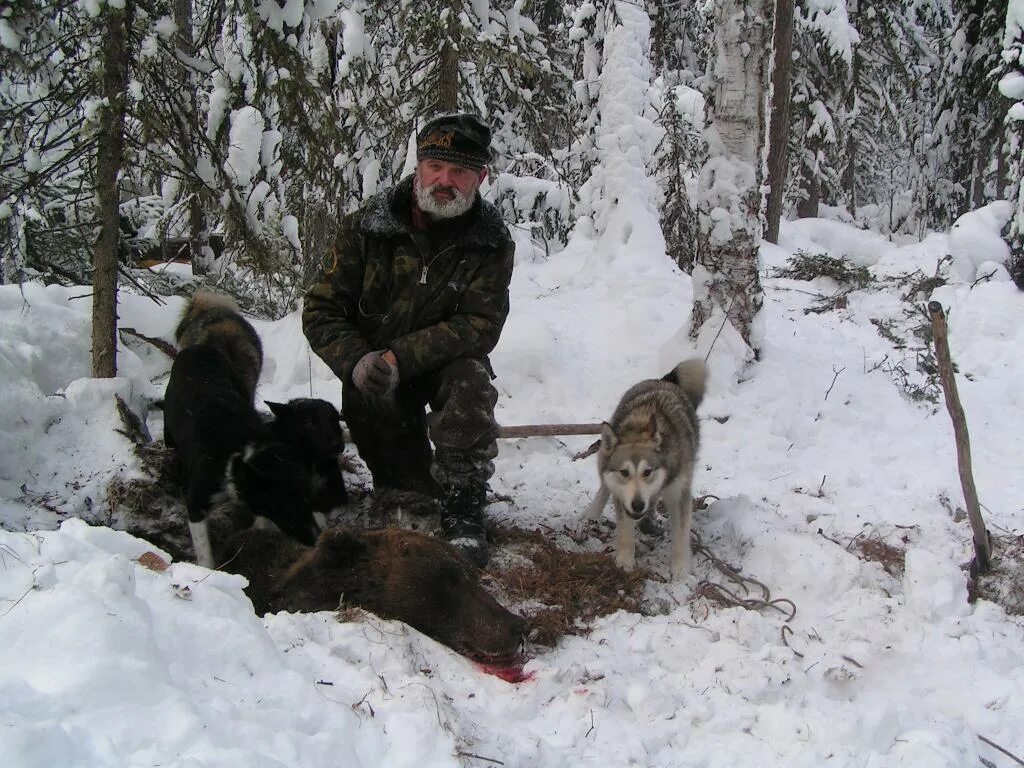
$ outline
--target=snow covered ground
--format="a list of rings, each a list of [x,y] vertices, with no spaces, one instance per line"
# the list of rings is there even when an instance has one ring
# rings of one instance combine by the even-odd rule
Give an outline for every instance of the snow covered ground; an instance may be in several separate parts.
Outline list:
[[[0,689],[0,756],[16,768],[347,766],[722,766],[1009,766],[1016,763],[985,740],[1024,756],[1024,623],[989,601],[968,604],[964,565],[972,556],[950,420],[941,402],[913,401],[905,388],[928,389],[917,363],[923,294],[905,302],[912,281],[895,279],[916,269],[933,276],[939,257],[959,254],[949,283],[933,292],[947,309],[958,384],[971,432],[975,476],[987,524],[997,537],[1024,533],[1024,401],[1024,296],[1001,274],[972,286],[990,262],[980,253],[993,231],[990,212],[979,212],[947,235],[901,246],[843,224],[819,220],[783,223],[781,245],[762,249],[767,274],[798,251],[843,255],[878,278],[836,310],[804,312],[840,288],[833,280],[766,277],[760,361],[746,367],[726,340],[713,349],[695,491],[718,498],[695,516],[695,530],[713,553],[797,606],[795,611],[726,607],[692,593],[712,568],[699,554],[693,576],[676,584],[652,582],[648,592],[669,608],[663,615],[614,614],[598,620],[589,636],[564,638],[554,649],[534,649],[527,682],[508,684],[404,625],[375,619],[344,624],[330,614],[254,616],[238,578],[179,561],[160,573],[134,562],[152,544],[106,527],[105,490],[111,479],[140,472],[114,406],[115,392],[139,412],[162,393],[170,361],[150,344],[127,338],[120,349],[118,380],[89,379],[89,289],[0,286]],[[545,260],[520,239],[509,322],[494,356],[502,424],[601,421],[628,386],[698,352],[685,339],[692,284],[650,243],[614,252],[582,237]],[[522,527],[570,528],[595,488],[594,460],[571,461],[593,438],[503,440],[492,486],[515,502],[493,505],[492,515]],[[340,387],[305,345],[297,313],[275,323],[257,322],[268,357],[258,395],[275,401],[312,394],[340,403]],[[122,292],[119,322],[143,334],[171,339],[182,299],[160,304]],[[904,573],[864,557],[856,543],[871,540],[906,550]],[[657,573],[667,574],[667,541],[637,559]]]

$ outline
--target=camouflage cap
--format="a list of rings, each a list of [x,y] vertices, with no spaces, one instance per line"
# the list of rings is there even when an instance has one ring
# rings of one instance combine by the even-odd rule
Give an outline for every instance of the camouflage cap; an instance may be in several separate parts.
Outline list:
[[[417,161],[428,159],[442,160],[478,170],[484,167],[491,159],[490,145],[491,129],[480,116],[472,113],[442,115],[431,120],[421,129],[417,137]]]

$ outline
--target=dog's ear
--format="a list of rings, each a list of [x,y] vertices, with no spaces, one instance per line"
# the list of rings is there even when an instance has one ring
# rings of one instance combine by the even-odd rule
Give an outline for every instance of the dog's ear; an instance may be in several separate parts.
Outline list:
[[[656,416],[652,413],[649,420],[644,429],[644,434],[649,437],[656,446],[660,447],[661,439],[661,435],[659,431]]]
[[[611,426],[608,422],[603,422],[601,426],[600,440],[601,442],[601,448],[606,451],[610,451],[614,449],[619,439]]]
[[[281,403],[268,401],[264,401],[265,404],[270,410],[275,417],[280,418],[289,410],[287,405]]]

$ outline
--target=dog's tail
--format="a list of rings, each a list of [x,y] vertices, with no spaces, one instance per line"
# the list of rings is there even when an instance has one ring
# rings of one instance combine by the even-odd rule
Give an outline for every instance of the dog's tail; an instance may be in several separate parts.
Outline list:
[[[238,305],[230,296],[207,290],[197,290],[186,305],[176,330],[176,341],[180,342],[190,322],[201,313],[213,309],[220,309],[235,312],[239,311]]]
[[[700,358],[691,358],[677,365],[674,369],[664,376],[662,380],[679,386],[690,400],[695,409],[702,400],[705,392],[707,376],[706,366]]]

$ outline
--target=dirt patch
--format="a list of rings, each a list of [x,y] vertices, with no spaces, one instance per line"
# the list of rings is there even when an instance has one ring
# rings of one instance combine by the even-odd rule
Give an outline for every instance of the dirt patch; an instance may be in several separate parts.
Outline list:
[[[183,497],[177,483],[174,452],[166,448],[161,440],[149,443],[135,446],[135,453],[140,459],[145,476],[131,479],[116,478],[108,485],[106,502],[109,506],[112,526],[155,544],[177,560],[193,560],[191,539],[187,525],[187,515]]]
[[[619,610],[643,613],[645,584],[652,574],[641,568],[628,573],[616,566],[611,554],[570,551],[557,546],[548,532],[534,530],[524,530],[509,526],[498,526],[493,530],[494,545],[510,557],[495,557],[486,572],[499,592],[531,622],[531,641],[552,647],[562,635],[585,635],[595,619]]]
[[[904,572],[905,564],[905,547],[887,542],[879,533],[872,533],[866,536],[854,537],[847,548],[858,554],[860,558],[867,561],[879,563],[888,574],[897,578],[901,577]]]

